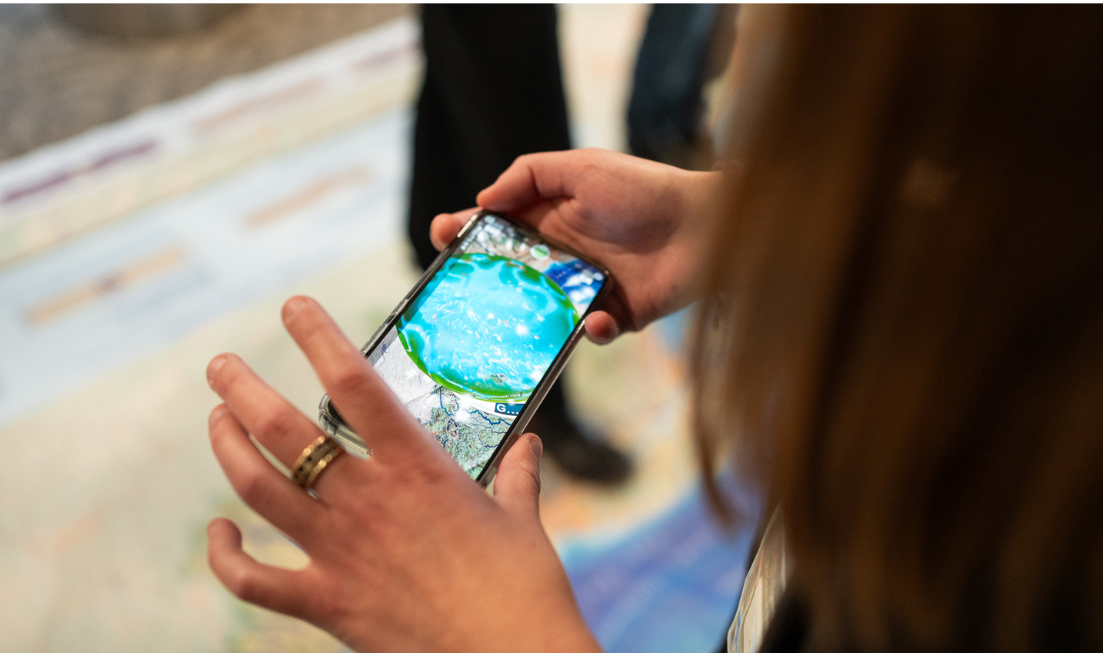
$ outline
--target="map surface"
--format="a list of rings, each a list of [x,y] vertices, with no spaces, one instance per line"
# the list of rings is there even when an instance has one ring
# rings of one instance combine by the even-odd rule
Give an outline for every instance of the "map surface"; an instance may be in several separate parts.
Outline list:
[[[21,652],[336,653],[347,649],[317,627],[237,601],[213,576],[206,561],[206,524],[215,516],[230,517],[242,528],[245,550],[262,562],[294,569],[307,564],[303,550],[249,509],[233,492],[209,449],[206,414],[219,401],[204,382],[204,366],[217,353],[234,351],[305,415],[314,417],[323,387],[280,323],[280,306],[293,293],[316,297],[356,345],[366,340],[418,279],[403,227],[413,93],[419,81],[415,21],[403,20],[251,75],[226,80],[203,93],[0,165],[0,188],[23,188],[68,170],[88,170],[68,183],[20,201],[18,212],[0,212],[2,250],[22,254],[0,266],[0,442],[14,462],[0,478],[0,650]],[[716,531],[695,502],[688,521],[676,510],[696,480],[688,424],[684,365],[660,324],[600,348],[583,340],[562,378],[570,405],[581,426],[631,453],[637,469],[627,485],[610,490],[572,481],[545,457],[541,467],[540,519],[564,558],[583,613],[608,653],[713,650],[697,641],[728,627],[742,554],[716,555]],[[621,149],[623,108],[647,7],[634,5],[564,5],[559,8],[563,59],[575,144]],[[107,168],[88,165],[121,150],[136,154]],[[243,117],[204,131],[192,129],[222,115]],[[143,154],[131,146],[148,138],[166,146]],[[673,508],[675,517],[654,534],[650,523]]]

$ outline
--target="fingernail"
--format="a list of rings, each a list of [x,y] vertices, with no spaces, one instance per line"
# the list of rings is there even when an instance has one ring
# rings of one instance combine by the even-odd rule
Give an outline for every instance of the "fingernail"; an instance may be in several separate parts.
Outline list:
[[[537,436],[529,437],[529,445],[534,454],[538,460],[542,458],[543,447],[541,439]]]
[[[300,296],[296,296],[285,302],[282,313],[282,316],[285,321],[291,318],[306,307],[308,303],[307,299]]]
[[[207,370],[207,379],[209,384],[213,383],[214,378],[219,370],[223,367],[226,362],[226,358],[223,354],[213,359],[209,364]]]
[[[220,404],[213,409],[212,410],[209,415],[209,425],[213,425],[221,416],[225,408],[224,404]]]

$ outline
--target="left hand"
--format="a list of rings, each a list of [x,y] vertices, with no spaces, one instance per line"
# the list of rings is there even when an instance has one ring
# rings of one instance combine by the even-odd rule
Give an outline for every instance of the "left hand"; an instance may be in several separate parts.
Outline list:
[[[697,299],[699,267],[707,247],[708,227],[730,180],[721,172],[693,172],[616,152],[591,148],[522,155],[476,198],[480,207],[511,217],[605,265],[615,278],[610,295],[585,317],[586,335],[599,344],[611,341],[623,332],[640,330],[652,321],[681,309]],[[436,216],[429,231],[435,246],[441,249],[456,236],[475,210]]]
[[[322,431],[232,355],[217,356],[208,367],[208,381],[225,403],[216,407],[210,415],[210,438],[215,455],[235,490],[247,504],[301,546],[311,560],[303,570],[287,570],[259,563],[241,550],[241,531],[227,519],[216,519],[208,526],[210,567],[227,588],[242,600],[314,623],[358,651],[599,651],[579,614],[565,573],[541,525],[538,513],[540,439],[530,434],[520,438],[501,461],[492,498],[470,479],[415,419],[315,301],[298,296],[285,303],[283,317],[287,329],[308,358],[343,417],[374,451],[368,460],[341,455],[323,473],[314,488],[321,500],[313,498],[269,464],[247,435],[251,435],[288,467]]]

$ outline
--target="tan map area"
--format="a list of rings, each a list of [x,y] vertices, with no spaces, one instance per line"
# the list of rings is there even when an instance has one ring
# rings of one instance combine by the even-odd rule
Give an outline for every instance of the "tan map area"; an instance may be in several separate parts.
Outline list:
[[[416,279],[402,245],[396,243],[341,269],[332,271],[215,321],[168,349],[120,371],[4,430],[5,443],[28,443],[8,472],[0,477],[5,539],[0,542],[0,576],[6,580],[0,608],[9,650],[85,650],[83,643],[94,642],[97,650],[144,650],[155,641],[157,651],[239,650],[336,650],[340,646],[315,629],[241,604],[219,587],[205,563],[205,524],[215,515],[231,516],[243,526],[247,549],[264,561],[294,566],[305,560],[301,552],[239,502],[221,474],[206,442],[206,413],[217,401],[203,380],[208,359],[227,349],[240,355],[303,412],[313,417],[322,388],[277,319],[280,305],[292,293],[307,293],[324,303],[355,343],[366,339]],[[549,532],[558,540],[628,527],[675,499],[691,478],[692,463],[683,437],[685,421],[681,366],[652,333],[628,336],[608,347],[582,346],[567,372],[568,389],[585,421],[634,451],[641,469],[631,484],[617,491],[600,491],[567,481],[546,464],[542,514]]]
[[[312,419],[323,390],[279,322],[279,307],[288,296],[302,292],[322,301],[356,344],[364,342],[416,280],[405,243],[393,239],[362,256],[246,302],[179,339],[0,428],[4,472],[0,478],[0,649],[14,651],[337,651],[341,644],[315,628],[238,602],[219,585],[207,568],[205,526],[214,515],[230,516],[244,528],[246,549],[263,561],[290,566],[303,565],[304,554],[237,500],[211,454],[206,437],[206,416],[217,400],[203,379],[208,359],[225,350],[236,353]],[[684,369],[654,330],[600,348],[584,342],[564,376],[580,421],[634,452],[638,472],[628,486],[606,491],[568,481],[550,465],[545,465],[542,517],[556,542],[609,536],[634,526],[679,498],[694,476],[687,438]],[[565,67],[575,125],[583,143],[619,148],[621,107],[643,8],[599,6],[564,10],[561,21]],[[150,267],[165,266],[175,254],[170,252],[62,295],[45,298],[32,318],[45,322],[94,302],[102,289],[128,283]],[[359,172],[327,180],[251,218],[254,226],[271,224],[364,174]],[[623,33],[603,30],[609,24],[620,24]]]

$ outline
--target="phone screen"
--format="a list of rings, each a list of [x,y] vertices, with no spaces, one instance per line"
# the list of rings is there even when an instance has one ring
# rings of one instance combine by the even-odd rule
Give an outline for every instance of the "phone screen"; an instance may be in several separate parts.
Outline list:
[[[485,214],[465,236],[461,243],[367,357],[371,363],[416,417],[472,478],[478,478],[508,431],[509,427],[562,351],[606,281],[603,271],[501,218]]]

